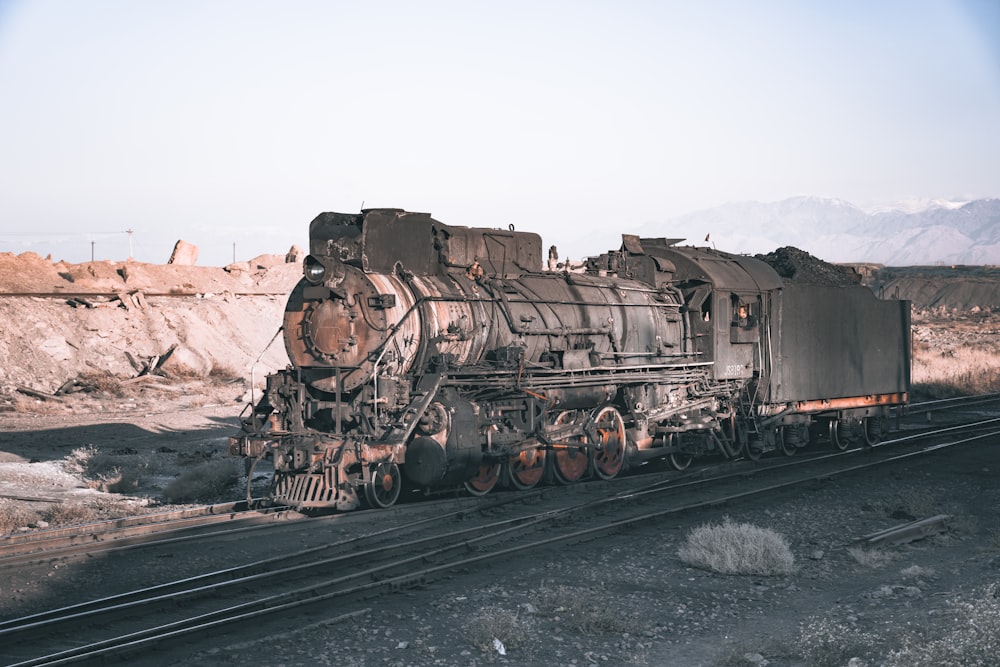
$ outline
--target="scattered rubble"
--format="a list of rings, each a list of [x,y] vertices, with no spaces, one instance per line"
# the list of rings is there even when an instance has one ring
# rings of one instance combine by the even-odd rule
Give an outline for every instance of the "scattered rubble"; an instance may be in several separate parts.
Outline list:
[[[122,262],[54,263],[33,253],[0,253],[0,321],[6,322],[0,344],[0,396],[28,396],[39,401],[58,404],[69,390],[96,374],[123,383],[147,376],[202,377],[212,373],[249,377],[250,369],[280,326],[286,296],[301,276],[301,266],[285,262],[286,255],[265,255],[243,263],[240,269]],[[289,362],[281,344],[271,345],[257,370],[257,379]],[[293,247],[286,257],[300,257],[301,251]]]
[[[167,263],[172,265],[195,266],[199,251],[198,247],[182,240],[178,240]]]

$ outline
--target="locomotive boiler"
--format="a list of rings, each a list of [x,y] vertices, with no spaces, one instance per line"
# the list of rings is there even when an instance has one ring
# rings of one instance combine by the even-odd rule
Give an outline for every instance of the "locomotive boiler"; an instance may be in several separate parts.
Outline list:
[[[664,457],[682,469],[697,455],[755,456],[776,447],[790,453],[814,437],[818,427],[838,446],[880,436],[889,407],[905,403],[909,378],[908,311],[903,302],[880,302],[865,288],[821,295],[821,305],[806,291],[789,289],[768,265],[752,258],[677,246],[675,241],[624,236],[621,249],[590,259],[581,272],[557,264],[552,249],[544,270],[541,238],[534,233],[444,225],[427,214],[371,208],[358,214],[322,213],[310,224],[310,253],[284,311],[283,335],[291,366],[268,377],[263,398],[249,412],[231,446],[232,453],[273,460],[272,499],[295,507],[353,509],[364,499],[375,508],[394,504],[404,484],[429,491],[463,486],[472,494],[486,494],[499,483],[525,490],[545,481],[572,483],[591,476],[610,478],[646,458]],[[832,354],[844,364],[816,382],[812,371],[793,370],[800,363],[827,364]],[[879,349],[871,350],[869,331],[879,334]]]

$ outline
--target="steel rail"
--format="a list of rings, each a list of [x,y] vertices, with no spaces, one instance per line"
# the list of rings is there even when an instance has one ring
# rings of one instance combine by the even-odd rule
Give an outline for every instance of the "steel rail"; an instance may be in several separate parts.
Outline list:
[[[282,507],[270,508],[264,510],[230,509],[220,513],[212,513],[211,509],[217,506],[209,506],[206,513],[190,516],[183,511],[172,517],[164,519],[160,514],[151,522],[142,522],[142,516],[133,517],[94,524],[85,524],[56,530],[54,535],[35,534],[34,538],[0,544],[0,567],[59,558],[104,552],[187,539],[178,536],[205,527],[221,524],[237,524],[256,523],[268,525],[278,521],[294,518],[297,513]],[[252,529],[256,526],[242,526],[231,530]],[[246,505],[242,502],[225,505]],[[116,525],[120,521],[126,525]]]
[[[18,667],[43,664],[62,664],[137,648],[189,634],[320,601],[349,597],[379,589],[399,587],[447,571],[562,542],[585,539],[633,525],[651,521],[682,512],[720,504],[864,469],[997,435],[995,430],[954,442],[941,443],[878,460],[807,475],[742,491],[604,522],[590,527],[499,550],[411,570],[410,566],[457,551],[462,553],[502,537],[518,537],[528,526],[539,528],[553,520],[603,504],[634,500],[647,495],[675,489],[666,487],[631,490],[600,499],[540,513],[533,516],[510,519],[473,529],[451,533],[459,541],[445,546],[435,546],[439,537],[429,536],[416,541],[390,547],[394,551],[401,549],[409,551],[418,543],[431,545],[431,549],[421,553],[411,553],[405,558],[301,588],[177,621],[17,664]],[[884,448],[919,436],[912,436],[876,445]],[[965,427],[980,428],[999,420],[990,420]],[[818,459],[801,460],[799,464],[816,463]],[[364,561],[370,562],[371,552],[364,552]],[[838,452],[829,456],[840,458],[846,452]],[[395,569],[405,569],[402,574],[390,574]],[[381,577],[378,581],[351,582]],[[484,531],[479,537],[463,537]],[[714,478],[700,483],[720,481]],[[924,434],[918,437],[925,439],[931,435]],[[955,431],[956,427],[942,430]]]

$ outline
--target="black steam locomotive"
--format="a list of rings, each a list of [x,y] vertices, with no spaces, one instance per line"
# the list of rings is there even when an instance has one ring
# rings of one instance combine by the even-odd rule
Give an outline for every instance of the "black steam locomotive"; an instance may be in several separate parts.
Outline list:
[[[362,491],[370,506],[387,507],[398,499],[404,480],[421,489],[465,487],[472,494],[485,494],[500,482],[524,490],[549,479],[567,484],[592,476],[608,479],[645,460],[664,457],[681,470],[700,454],[755,457],[776,449],[788,454],[820,437],[841,448],[883,437],[890,408],[907,402],[910,364],[909,303],[878,300],[868,288],[788,285],[763,261],[702,248],[676,246],[678,240],[624,237],[621,249],[590,259],[576,271],[558,264],[553,247],[543,270],[542,239],[534,233],[444,225],[427,214],[373,208],[357,214],[322,213],[310,224],[310,255],[304,260],[304,277],[290,295],[284,315],[284,340],[292,366],[268,377],[264,396],[245,418],[231,453],[274,459],[273,500],[301,508],[358,508]]]

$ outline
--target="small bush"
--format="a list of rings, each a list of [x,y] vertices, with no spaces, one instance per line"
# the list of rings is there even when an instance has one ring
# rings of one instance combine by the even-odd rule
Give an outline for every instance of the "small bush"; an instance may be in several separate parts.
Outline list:
[[[743,523],[736,523],[727,517],[721,525],[714,526],[706,524],[694,529],[688,536],[686,543],[679,549],[678,556],[685,564],[725,574],[762,575],[785,575],[795,572],[794,557],[785,538],[774,531]]]
[[[21,507],[17,504],[0,498],[0,535],[5,535],[10,534],[19,529],[27,526],[35,522],[36,516]]]
[[[544,587],[540,590],[539,613],[550,616],[558,616],[566,628],[582,634],[603,633],[622,633],[627,632],[635,634],[645,628],[634,614],[623,612],[608,604],[608,600],[614,596],[600,595],[568,586]]]
[[[864,506],[868,514],[875,518],[902,521],[910,521],[929,516],[937,513],[938,503],[933,494],[928,493],[926,489],[908,489],[882,498]]]
[[[1000,549],[1000,528],[994,528],[989,531],[988,542],[988,546],[994,549]]]
[[[1000,653],[1000,586],[993,584],[979,591],[970,599],[949,600],[950,616],[947,622],[935,624],[927,636],[917,634],[906,637],[901,649],[890,652],[886,667],[933,667],[944,666],[985,667],[998,664]]]
[[[470,620],[465,629],[468,640],[472,645],[484,652],[490,652],[495,651],[494,640],[499,640],[506,649],[516,648],[524,644],[529,636],[528,632],[530,624],[516,613],[497,606],[489,606],[484,608]]]
[[[222,496],[239,481],[241,476],[237,461],[225,459],[206,462],[190,469],[171,481],[163,490],[163,496],[166,501],[174,503],[197,502],[208,502],[216,500]]]
[[[247,379],[248,375],[228,366],[213,366],[207,376],[214,381],[225,383],[234,383],[241,382]]]
[[[891,552],[880,549],[866,549],[862,547],[849,547],[847,550],[848,554],[858,563],[863,566],[875,569],[882,567],[894,560],[896,556]]]
[[[114,493],[124,493],[134,491],[138,488],[144,476],[150,472],[150,463],[148,459],[131,454],[108,454],[91,445],[75,449],[67,458],[64,466],[67,471],[84,477],[89,487],[105,492]]]
[[[88,371],[80,374],[77,379],[80,384],[90,387],[99,392],[112,396],[120,397],[124,395],[124,389],[120,379],[112,374],[108,371]]]
[[[94,509],[80,503],[59,503],[51,506],[44,514],[45,520],[49,522],[51,526],[56,527],[86,523],[96,520],[98,514]]]

